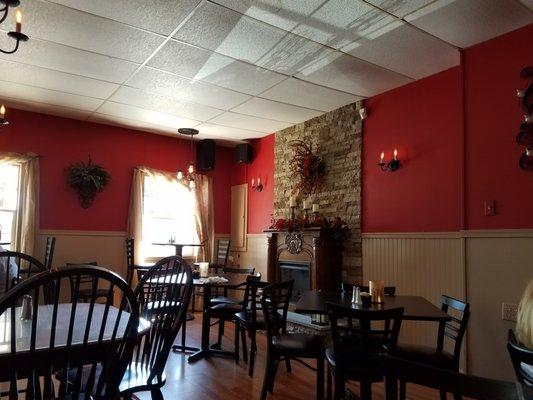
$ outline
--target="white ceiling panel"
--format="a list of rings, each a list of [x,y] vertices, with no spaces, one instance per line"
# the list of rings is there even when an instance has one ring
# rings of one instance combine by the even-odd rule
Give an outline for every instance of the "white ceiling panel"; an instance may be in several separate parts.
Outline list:
[[[533,14],[528,12],[517,1],[501,0],[439,0],[408,16],[405,19],[412,24],[448,42],[460,47],[465,48],[494,37],[519,28],[533,22]]]
[[[76,48],[90,51],[131,61],[141,63],[163,42],[164,37],[122,24],[111,20],[41,0],[33,0],[30,6],[24,8],[24,21],[23,30],[28,36],[63,44]]]
[[[153,124],[177,129],[181,127],[193,127],[199,124],[199,121],[196,121],[167,114],[128,105],[107,101],[97,110],[98,113],[116,117],[137,120]]]
[[[395,20],[395,17],[391,16],[360,0],[329,0],[305,20],[305,22],[296,27],[293,32],[334,48],[338,49],[355,40],[373,35],[374,32],[389,24]]]
[[[280,41],[287,32],[268,25],[224,7],[207,2],[206,1],[175,35],[176,39],[212,50],[224,55],[254,63]]]
[[[533,11],[533,0],[520,0],[522,4],[523,4],[529,9],[532,11]]]
[[[382,28],[381,32],[374,32],[374,36],[360,39],[340,50],[356,57],[413,78],[421,78],[452,67],[458,65],[460,61],[459,53],[456,48],[401,21],[397,21],[387,26]]]
[[[46,103],[32,102],[32,101],[7,98],[2,97],[1,101],[7,108],[6,118],[9,122],[9,110],[12,108],[44,114],[52,115],[65,118],[81,120],[85,120],[92,113],[89,111],[85,111],[67,107],[65,106],[58,106]],[[2,129],[9,129],[8,125]]]
[[[320,110],[325,112],[333,110],[344,105],[349,104],[361,99],[361,97],[356,96],[320,86],[293,78],[289,78],[261,94],[260,97],[309,108]]]
[[[89,97],[85,97],[68,93],[40,88],[4,81],[0,81],[0,98],[7,97],[14,99],[23,100],[73,108],[86,111],[94,111],[102,102],[102,100]]]
[[[328,0],[306,0],[296,1],[274,0],[214,0],[215,2],[258,20],[277,27],[281,29],[289,31],[293,29],[300,23],[304,22],[307,17]]]
[[[76,75],[80,75],[114,83],[122,83],[134,72],[138,65],[134,63],[73,48],[49,42],[44,42],[32,37],[29,41],[22,44],[17,52],[11,55],[0,53],[0,59],[20,62],[43,67]],[[5,36],[0,34],[0,48],[10,48],[12,43],[8,43]]]
[[[201,0],[177,0],[173,1],[165,0],[111,0],[48,0],[50,1],[93,14],[144,29],[153,32],[168,35],[179,25]]]
[[[286,33],[288,34],[258,61],[257,65],[288,75],[292,75],[304,68],[318,59],[323,58],[334,51],[318,43],[312,41],[301,36],[290,33]]]
[[[384,69],[341,53],[335,53],[333,57],[329,57],[319,61],[297,74],[297,77],[307,81],[339,90],[345,91],[360,96],[370,96],[410,82],[412,79]]]
[[[154,67],[196,80],[203,80],[233,90],[254,95],[260,93],[284,79],[283,75],[209,51],[171,40],[164,46],[148,64]]]
[[[275,120],[293,123],[299,123],[310,119],[322,114],[324,112],[277,102],[259,98],[254,98],[233,109],[232,111],[243,114]]]
[[[366,0],[367,2],[372,4],[379,8],[388,12],[400,18],[402,18],[407,15],[437,0],[410,0],[406,1],[388,0]]]
[[[60,91],[68,93],[104,99],[110,96],[119,86],[115,84],[84,77],[26,64],[19,63],[0,60],[0,69],[2,72],[2,78],[7,81],[48,89]]]
[[[202,138],[221,139],[246,140],[257,138],[265,136],[265,133],[254,131],[235,128],[219,125],[208,123],[203,123],[195,127],[195,128],[199,130]]]
[[[150,110],[158,111],[163,113],[200,121],[205,121],[223,113],[223,110],[210,107],[177,99],[178,98],[153,93],[130,87],[122,86],[109,100],[119,103],[127,104]]]
[[[131,129],[173,136],[177,136],[178,135],[175,129],[168,127],[157,125],[142,121],[118,117],[116,116],[111,116],[103,114],[95,113],[88,118],[88,121],[103,124],[121,127]]]
[[[208,84],[184,78],[162,71],[151,68],[143,67],[128,83],[128,85],[149,91],[190,101],[221,109],[227,110],[247,100],[250,96]]]
[[[274,132],[292,125],[291,123],[282,122],[261,118],[231,112],[227,112],[209,121],[211,123],[236,128],[247,130],[253,130],[265,133],[272,133]]]

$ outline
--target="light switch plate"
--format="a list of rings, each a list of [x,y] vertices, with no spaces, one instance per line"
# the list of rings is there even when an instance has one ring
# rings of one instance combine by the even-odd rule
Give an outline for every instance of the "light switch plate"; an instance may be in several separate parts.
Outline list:
[[[484,202],[484,215],[487,216],[494,216],[495,214],[495,201],[493,200],[489,200]]]
[[[506,302],[502,303],[502,314],[501,316],[502,320],[513,321],[511,322],[516,322],[517,319],[518,305],[513,303],[504,303]]]

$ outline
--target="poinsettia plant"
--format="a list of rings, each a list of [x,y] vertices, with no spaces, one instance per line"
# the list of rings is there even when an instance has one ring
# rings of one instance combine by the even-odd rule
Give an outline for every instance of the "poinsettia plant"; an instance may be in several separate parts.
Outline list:
[[[318,147],[315,153],[310,145],[301,140],[296,140],[289,143],[294,152],[294,159],[291,165],[291,172],[300,180],[296,182],[293,190],[308,195],[315,193],[319,187],[325,174],[325,164],[321,157],[318,154]]]

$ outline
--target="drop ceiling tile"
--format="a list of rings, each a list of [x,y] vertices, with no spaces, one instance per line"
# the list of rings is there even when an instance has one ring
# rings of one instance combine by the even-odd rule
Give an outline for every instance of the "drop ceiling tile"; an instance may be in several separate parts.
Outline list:
[[[122,83],[134,72],[138,65],[134,63],[88,52],[49,42],[45,42],[34,38],[22,44],[17,52],[11,55],[7,55],[0,53],[0,59],[19,62],[47,68],[72,74],[85,76],[108,82]],[[4,35],[0,35],[0,48],[8,48],[6,42],[3,42]],[[13,45],[9,42],[9,46]]]
[[[277,0],[256,1],[246,0],[216,0],[216,2],[232,9],[240,13],[287,31],[291,30],[297,25],[305,20],[304,19],[328,0],[283,1]]]
[[[290,33],[286,33],[288,34],[257,62],[257,65],[288,75],[292,75],[319,59],[333,53],[332,50],[318,43],[312,41],[302,36],[297,35]]]
[[[231,112],[227,112],[209,121],[211,123],[236,128],[247,130],[251,130],[266,133],[272,133],[292,125],[292,123],[290,123],[275,121]]]
[[[533,22],[533,14],[527,12],[517,1],[499,0],[471,0],[465,1],[439,0],[404,18],[414,25],[454,45],[464,48],[519,28]]]
[[[261,94],[260,97],[314,109],[326,112],[333,110],[347,104],[352,103],[361,99],[360,97],[299,80],[294,78],[290,78],[282,82]]]
[[[137,120],[153,124],[172,128],[176,130],[181,127],[195,127],[200,122],[192,120],[154,111],[128,105],[121,104],[109,101],[106,101],[97,111],[98,113],[117,117]]]
[[[226,88],[254,95],[259,93],[286,78],[283,75],[215,53],[172,40],[164,46],[147,65],[193,79],[206,81]]]
[[[36,102],[68,107],[86,111],[93,111],[103,102],[102,100],[89,97],[85,97],[58,91],[45,89],[14,83],[12,82],[0,81],[0,98],[7,97],[20,100]]]
[[[161,36],[135,28],[104,18],[52,3],[41,0],[35,0],[24,7],[24,15],[23,32],[32,38],[37,38],[67,45],[76,48],[140,63],[146,60],[165,39]]]
[[[413,12],[435,1],[436,0],[411,0],[407,1],[385,0],[365,0],[370,3],[400,18],[402,18],[408,14]]]
[[[2,72],[2,78],[7,81],[22,84],[74,94],[104,99],[108,97],[119,87],[118,85],[93,79],[61,72],[31,65],[0,60],[0,69]]]
[[[253,63],[266,53],[278,42],[282,39],[286,32],[221,6],[206,1],[199,7],[195,13],[176,34],[175,38],[234,58],[243,60]]]
[[[520,2],[530,9],[532,12],[533,10],[533,0],[520,0]]]
[[[181,100],[176,98],[145,91],[130,87],[122,86],[109,100],[119,103],[131,105],[150,110],[157,111],[168,114],[200,121],[205,121],[223,113],[223,110]]]
[[[5,98],[3,96],[2,100],[7,108],[7,118],[9,121],[9,110],[10,108],[33,112],[67,118],[81,120],[86,120],[92,112],[88,111],[84,111],[64,106],[57,106],[45,103],[33,102],[33,101]],[[9,126],[8,126],[2,129],[9,129]]]
[[[358,39],[370,36],[376,31],[389,24],[395,20],[395,18],[360,0],[329,0],[311,15],[306,18],[305,22],[296,27],[293,32],[315,41],[329,46],[338,49],[351,42]]]
[[[252,99],[241,105],[233,109],[232,111],[243,114],[280,121],[289,122],[293,124],[303,122],[322,114],[322,111],[313,110],[292,105],[285,104],[269,100],[258,98],[252,98]]]
[[[107,0],[48,0],[55,3],[63,5],[117,21],[164,35],[169,35],[178,25],[194,8],[198,4],[200,0],[180,0],[176,1],[160,0],[115,0],[111,1]]]
[[[341,50],[354,56],[410,77],[418,79],[458,65],[460,61],[460,55],[457,49],[436,38],[406,24],[399,20],[383,28],[371,38],[363,38],[341,49]]]
[[[204,138],[217,139],[240,140],[247,140],[261,137],[265,136],[265,133],[249,130],[240,129],[236,128],[208,123],[202,123],[196,127]]]
[[[227,110],[247,100],[250,96],[215,86],[184,78],[162,71],[151,68],[144,67],[128,82],[128,86],[134,87],[157,93],[164,95],[171,96],[217,108]]]
[[[325,58],[298,73],[297,77],[310,82],[362,96],[368,97],[407,83],[413,80],[393,72],[389,71],[342,53],[336,53],[331,57]]]
[[[88,121],[96,123],[120,127],[128,129],[140,130],[141,131],[167,135],[172,136],[177,136],[176,130],[172,128],[167,127],[136,120],[107,115],[103,114],[95,113],[88,118]]]

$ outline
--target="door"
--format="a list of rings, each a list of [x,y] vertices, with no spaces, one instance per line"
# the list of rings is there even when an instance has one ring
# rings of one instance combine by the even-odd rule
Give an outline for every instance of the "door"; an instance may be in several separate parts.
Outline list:
[[[234,251],[246,251],[247,240],[247,184],[231,186],[231,249]]]

